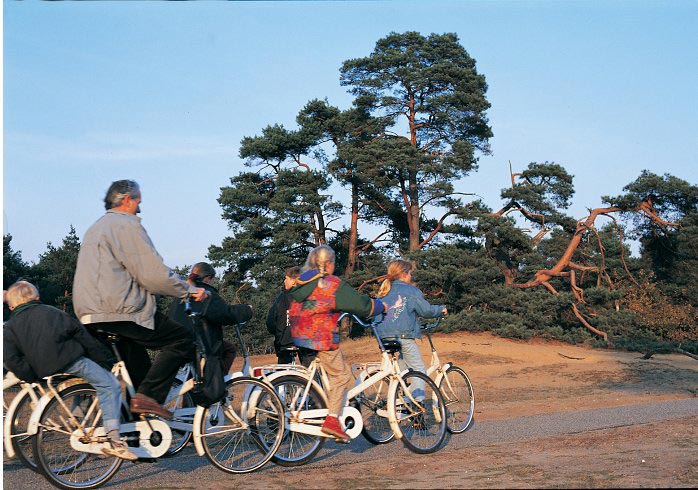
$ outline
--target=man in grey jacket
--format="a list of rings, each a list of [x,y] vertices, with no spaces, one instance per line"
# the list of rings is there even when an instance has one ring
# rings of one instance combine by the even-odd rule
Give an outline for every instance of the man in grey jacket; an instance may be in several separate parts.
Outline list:
[[[78,319],[89,328],[115,333],[125,341],[118,345],[138,392],[131,400],[131,412],[136,413],[152,413],[170,419],[171,413],[162,406],[180,366],[194,357],[194,339],[190,330],[156,311],[156,294],[185,299],[190,293],[195,300],[200,301],[206,297],[206,289],[190,286],[165,265],[136,214],[140,212],[141,193],[137,182],[129,180],[122,180],[111,183],[104,200],[107,212],[89,228],[85,235],[79,252],[73,287],[73,304]],[[146,348],[160,350],[152,365]]]

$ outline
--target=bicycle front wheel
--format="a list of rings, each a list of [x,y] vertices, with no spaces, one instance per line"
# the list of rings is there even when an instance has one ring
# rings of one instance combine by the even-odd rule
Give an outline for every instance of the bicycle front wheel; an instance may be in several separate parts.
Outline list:
[[[361,393],[355,397],[362,415],[363,422],[362,435],[370,442],[375,445],[388,443],[395,437],[389,422],[387,409],[388,401],[388,396],[389,378],[385,378],[379,382],[367,388]]]
[[[246,377],[240,377],[228,381],[226,385],[227,391],[224,401],[213,405],[206,409],[200,428],[205,454],[214,466],[228,473],[249,473],[261,467],[272,458],[281,443],[284,431],[284,408],[278,396],[272,388],[258,379]]]
[[[407,371],[402,378],[407,388],[406,390],[402,384],[397,386],[393,403],[390,408],[397,421],[402,434],[402,441],[407,448],[416,453],[424,454],[433,453],[439,449],[445,438],[446,430],[446,414],[444,398],[437,386],[427,375],[417,371]],[[424,393],[410,393],[414,388],[415,383],[424,385]]]
[[[35,403],[32,399],[31,395],[28,391],[24,391],[17,396],[21,397],[12,413],[8,413],[8,417],[11,417],[10,428],[12,447],[19,460],[27,467],[38,473],[39,469],[34,459],[33,446],[34,436],[27,435],[28,422],[35,407]]]
[[[74,425],[69,414],[80,424],[86,433],[101,425],[101,419],[93,420],[97,411],[93,405],[96,401],[96,392],[92,386],[85,384],[70,386],[59,393],[66,407],[64,408],[55,397],[49,402],[40,417],[39,429],[34,441],[34,456],[39,468],[52,485],[64,489],[87,489],[99,487],[108,481],[120,469],[123,459],[79,451],[72,447],[71,438],[78,427]]]
[[[447,412],[447,427],[448,431],[454,434],[458,434],[467,430],[470,426],[473,420],[474,410],[474,395],[472,385],[467,375],[464,370],[456,366],[450,366],[441,379],[439,387],[445,399]]]

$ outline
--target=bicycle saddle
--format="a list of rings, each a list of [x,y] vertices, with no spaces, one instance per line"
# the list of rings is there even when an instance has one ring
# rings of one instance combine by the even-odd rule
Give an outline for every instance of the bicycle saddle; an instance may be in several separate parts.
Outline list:
[[[396,339],[381,339],[381,341],[383,345],[387,352],[391,353],[389,354],[394,354],[401,351],[401,343]]]

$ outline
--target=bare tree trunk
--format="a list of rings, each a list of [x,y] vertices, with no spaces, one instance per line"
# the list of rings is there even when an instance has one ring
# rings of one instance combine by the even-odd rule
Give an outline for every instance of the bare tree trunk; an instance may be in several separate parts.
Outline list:
[[[357,185],[352,182],[351,199],[351,217],[348,248],[348,256],[347,265],[345,269],[345,277],[352,273],[355,269],[358,255],[357,247],[358,235],[358,216],[359,210]]]

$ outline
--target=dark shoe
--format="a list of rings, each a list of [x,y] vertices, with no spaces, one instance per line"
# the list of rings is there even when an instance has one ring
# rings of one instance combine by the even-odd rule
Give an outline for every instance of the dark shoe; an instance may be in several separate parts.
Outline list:
[[[336,417],[331,416],[327,416],[321,428],[321,432],[334,436],[337,442],[346,443],[350,442],[350,437],[344,432],[339,421]]]
[[[153,414],[165,419],[170,419],[174,416],[172,413],[163,407],[153,399],[138,392],[131,400],[130,405],[130,409],[133,414]]]
[[[122,459],[130,461],[134,461],[138,459],[137,455],[131,451],[127,444],[121,441],[110,441],[111,447],[102,449],[102,453],[109,456],[113,456]]]

